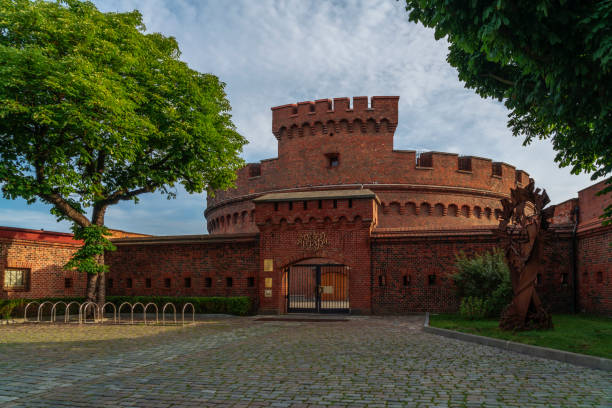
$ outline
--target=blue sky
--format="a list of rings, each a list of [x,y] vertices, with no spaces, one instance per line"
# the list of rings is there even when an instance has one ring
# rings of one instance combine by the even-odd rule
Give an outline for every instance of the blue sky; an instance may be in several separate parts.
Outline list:
[[[226,85],[226,90],[233,109],[233,119],[238,129],[249,141],[242,155],[249,162],[277,156],[276,141],[271,132],[271,107],[294,102],[346,96],[400,95],[399,122],[395,137],[395,148],[445,151],[486,157],[512,164],[529,172],[539,186],[546,188],[554,204],[576,196],[576,192],[592,183],[587,175],[571,175],[568,169],[559,169],[553,161],[555,155],[549,141],[540,141],[527,147],[506,128],[507,111],[502,104],[491,100],[483,100],[459,82],[456,71],[446,63],[447,45],[444,41],[435,41],[433,31],[409,22],[403,3],[392,0],[311,1],[307,0],[279,1],[118,0],[93,1],[103,11],[141,10],[148,31],[176,37],[182,50],[182,58],[195,70],[216,74]],[[177,199],[169,201],[157,194],[143,195],[139,204],[123,203],[109,208],[106,219],[108,227],[159,235],[205,233],[205,195],[188,195],[179,189]],[[70,231],[68,222],[57,223],[46,205],[39,203],[28,206],[24,200],[0,200],[0,225],[62,231]]]

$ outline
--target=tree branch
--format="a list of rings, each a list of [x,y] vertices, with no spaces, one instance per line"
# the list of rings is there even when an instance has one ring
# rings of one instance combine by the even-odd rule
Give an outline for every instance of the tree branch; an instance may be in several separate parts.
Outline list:
[[[497,80],[497,81],[510,86],[516,86],[516,82],[505,79],[498,76],[492,73],[488,73],[487,76],[493,79]]]

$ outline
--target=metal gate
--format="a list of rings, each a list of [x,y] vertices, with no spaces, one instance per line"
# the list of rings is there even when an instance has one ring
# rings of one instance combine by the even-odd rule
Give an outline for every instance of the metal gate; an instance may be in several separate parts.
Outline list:
[[[308,313],[349,313],[349,284],[348,267],[343,265],[295,265],[290,267],[287,272],[287,309],[289,313],[295,312]]]

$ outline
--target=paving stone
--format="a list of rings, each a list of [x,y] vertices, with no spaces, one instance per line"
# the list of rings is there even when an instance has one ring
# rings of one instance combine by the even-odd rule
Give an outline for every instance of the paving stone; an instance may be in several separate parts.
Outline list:
[[[387,407],[574,406],[596,407],[612,406],[612,374],[436,336],[421,331],[422,317],[354,317],[344,322],[258,322],[251,318],[217,318],[184,327],[134,326],[23,325],[3,326],[0,332],[0,407],[169,407],[183,408],[209,406],[256,407]]]

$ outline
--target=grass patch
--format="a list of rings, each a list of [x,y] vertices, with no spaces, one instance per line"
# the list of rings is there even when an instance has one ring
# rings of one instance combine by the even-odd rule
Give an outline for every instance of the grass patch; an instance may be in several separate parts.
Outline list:
[[[498,326],[498,319],[485,319],[473,320],[465,319],[456,314],[431,314],[430,319],[430,326],[507,340],[522,343],[612,359],[612,318],[599,316],[564,314],[553,315],[554,330],[537,330],[521,332],[508,332],[500,330]]]

